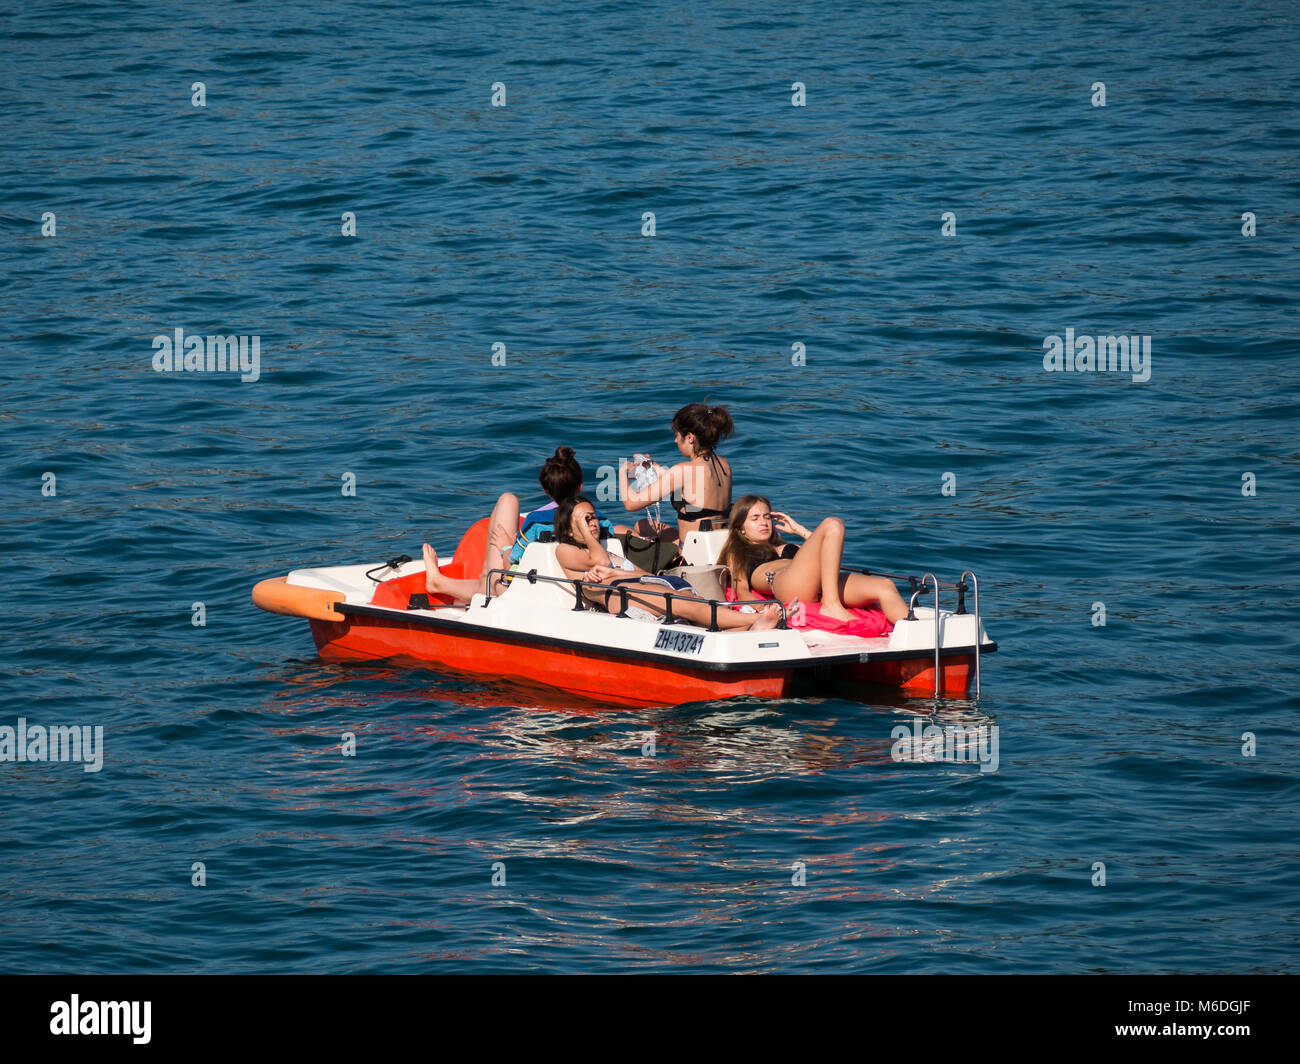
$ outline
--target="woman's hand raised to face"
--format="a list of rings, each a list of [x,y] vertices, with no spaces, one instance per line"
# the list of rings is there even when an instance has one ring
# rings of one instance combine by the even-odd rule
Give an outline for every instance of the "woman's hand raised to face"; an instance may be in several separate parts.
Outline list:
[[[772,511],[771,515],[780,531],[796,535],[807,540],[810,532],[788,515],[782,512]]]

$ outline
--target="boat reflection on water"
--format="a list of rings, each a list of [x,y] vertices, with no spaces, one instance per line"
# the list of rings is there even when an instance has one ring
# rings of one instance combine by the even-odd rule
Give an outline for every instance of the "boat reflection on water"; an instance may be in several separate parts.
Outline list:
[[[543,687],[494,680],[491,684],[414,670],[404,663],[335,663],[313,660],[290,663],[270,708],[282,716],[345,709],[350,717],[370,718],[365,730],[410,739],[470,741],[481,745],[484,755],[560,761],[606,759],[627,769],[630,761],[657,771],[704,772],[712,782],[753,782],[780,775],[814,775],[865,766],[905,771],[919,763],[945,760],[928,755],[924,742],[901,742],[895,737],[902,726],[922,736],[926,727],[954,730],[988,727],[993,721],[971,699],[912,699],[895,690],[881,689],[874,703],[851,702],[831,697],[799,697],[776,700],[744,697],[659,708],[611,707]],[[451,707],[485,711],[468,716]]]
[[[891,697],[866,705],[832,698],[734,699],[644,710],[586,704],[543,690],[459,680],[391,664],[341,665],[314,660],[290,663],[276,673],[278,692],[263,710],[277,717],[300,766],[276,790],[291,808],[344,807],[367,817],[366,842],[428,868],[446,908],[428,917],[431,924],[458,912],[481,914],[487,877],[497,861],[510,871],[509,921],[477,946],[472,956],[495,963],[520,947],[519,925],[533,927],[537,951],[617,948],[628,971],[688,963],[718,970],[773,971],[773,954],[750,948],[755,926],[806,920],[806,883],[821,905],[844,906],[832,932],[803,936],[789,949],[812,958],[832,956],[855,940],[872,963],[888,963],[916,932],[872,916],[886,906],[983,888],[967,867],[971,853],[985,852],[984,813],[994,799],[981,789],[978,766],[897,760],[892,729],[930,723],[972,725],[990,721],[972,702]],[[574,905],[593,911],[632,904],[652,935],[610,940],[574,916]],[[336,743],[345,728],[358,736],[358,758],[341,759]],[[302,743],[304,730],[328,742]]]

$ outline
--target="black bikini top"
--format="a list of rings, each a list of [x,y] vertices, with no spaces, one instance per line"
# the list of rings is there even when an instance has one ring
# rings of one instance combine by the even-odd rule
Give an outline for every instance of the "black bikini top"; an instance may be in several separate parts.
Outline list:
[[[708,518],[721,517],[727,517],[730,512],[730,507],[724,510],[701,508],[685,501],[679,488],[674,490],[670,498],[671,504],[678,516],[679,520],[696,521]],[[720,460],[712,451],[708,456],[716,481],[720,485],[724,482],[719,473]]]
[[[757,568],[773,560],[793,558],[798,551],[798,547],[791,543],[783,543],[773,557],[765,558],[753,562],[746,577],[746,582],[752,586],[754,573]]]

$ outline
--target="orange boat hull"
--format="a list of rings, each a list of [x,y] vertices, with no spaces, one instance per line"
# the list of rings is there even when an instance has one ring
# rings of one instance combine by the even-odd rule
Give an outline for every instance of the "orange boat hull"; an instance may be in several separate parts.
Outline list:
[[[818,691],[848,694],[862,686],[897,687],[918,698],[934,694],[934,658],[895,659],[799,669],[724,671],[639,661],[590,647],[580,649],[510,640],[491,632],[444,631],[397,618],[378,620],[363,616],[349,616],[340,621],[311,619],[311,630],[320,655],[326,659],[348,661],[399,659],[430,663],[440,670],[492,680],[503,678],[539,684],[602,703],[635,706],[661,706],[742,696],[777,698]],[[941,693],[949,698],[966,695],[973,670],[973,655],[943,657]]]

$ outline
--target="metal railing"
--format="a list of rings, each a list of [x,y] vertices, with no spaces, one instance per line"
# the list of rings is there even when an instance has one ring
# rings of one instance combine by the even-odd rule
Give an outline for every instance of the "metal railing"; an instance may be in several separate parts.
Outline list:
[[[933,578],[933,574],[926,574],[926,577],[918,577],[914,575],[890,573],[874,569],[841,565],[840,570],[844,572],[858,573],[870,576],[881,576],[896,581],[908,582],[912,591],[928,577]],[[955,589],[959,588],[961,584],[938,580],[938,586]]]
[[[934,588],[935,652],[935,661],[934,665],[935,683],[934,697],[939,697],[941,681],[940,646],[940,623],[941,607],[938,588],[942,587],[956,589],[958,600],[954,615],[966,615],[965,594],[967,588],[966,577],[970,576],[974,602],[974,644],[976,700],[980,693],[980,675],[982,646],[978,597],[978,579],[972,570],[964,570],[956,584],[938,580],[932,573],[927,573],[918,580],[914,577],[891,577],[891,579],[908,579],[911,584],[911,594],[909,599],[907,620],[916,620],[915,607],[918,597],[927,593],[926,583],[931,582]],[[887,575],[879,572],[870,575]],[[865,570],[851,570],[859,573]]]
[[[508,583],[521,578],[531,585],[540,582],[565,585],[573,590],[575,597],[574,613],[589,610],[598,611],[598,607],[585,599],[582,590],[589,589],[606,593],[606,603],[610,595],[618,595],[620,608],[615,617],[626,618],[631,595],[653,595],[664,599],[664,623],[672,623],[677,619],[692,623],[682,618],[674,618],[672,602],[678,600],[700,603],[710,606],[710,623],[706,631],[717,632],[722,630],[717,623],[718,609],[749,605],[760,607],[775,604],[779,607],[781,616],[776,628],[788,629],[788,611],[784,603],[771,600],[750,600],[731,602],[703,598],[697,594],[688,594],[648,584],[639,584],[630,588],[629,583],[636,583],[637,578],[629,578],[627,582],[613,586],[595,581],[543,575],[532,569],[526,573],[504,569],[491,569],[488,575],[488,584],[483,607],[487,606],[492,600],[493,577],[500,574]]]
[[[961,589],[959,596],[958,614],[965,614],[964,600],[965,578],[969,575],[973,584],[975,641],[975,668],[976,700],[980,694],[980,676],[982,645],[978,593],[978,579],[972,570],[965,570],[961,575]]]

